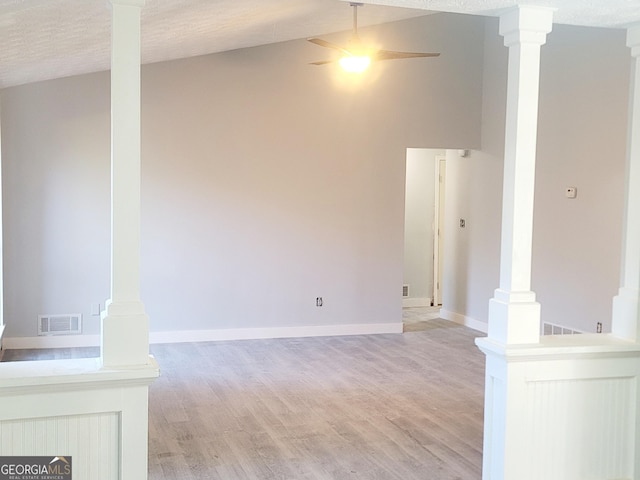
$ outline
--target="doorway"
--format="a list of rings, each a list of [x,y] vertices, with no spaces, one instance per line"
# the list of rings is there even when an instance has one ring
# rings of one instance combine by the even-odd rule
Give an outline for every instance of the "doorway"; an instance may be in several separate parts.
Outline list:
[[[445,189],[446,179],[446,156],[437,154],[435,164],[435,188],[434,223],[434,248],[433,255],[434,261],[433,276],[433,295],[432,306],[442,306],[442,290],[441,290],[443,270],[444,224]]]
[[[444,201],[445,197],[446,151],[441,149],[408,148],[406,156],[405,198],[403,293],[403,321],[406,327],[415,323],[438,318],[442,297],[441,289],[443,268],[444,222]]]

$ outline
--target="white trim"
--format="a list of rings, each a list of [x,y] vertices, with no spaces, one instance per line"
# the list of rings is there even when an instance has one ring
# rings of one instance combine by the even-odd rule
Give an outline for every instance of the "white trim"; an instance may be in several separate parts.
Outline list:
[[[403,333],[403,322],[398,323],[327,325],[283,327],[249,328],[206,330],[194,330],[150,332],[150,343],[173,343],[240,340],[332,336],[365,335],[399,333]],[[10,337],[4,339],[4,349],[29,349],[83,347],[100,346],[100,335],[66,335],[68,336],[44,337]]]
[[[473,318],[454,312],[442,308],[440,311],[440,318],[451,321],[458,324],[465,326],[484,333],[488,333],[488,324],[484,322],[479,321]]]
[[[421,307],[428,307],[432,306],[432,299],[430,298],[417,297],[413,298],[414,297],[402,298],[402,308]]]
[[[442,279],[440,273],[442,269],[441,263],[443,247],[441,240],[444,235],[444,215],[440,215],[444,208],[444,198],[441,203],[442,194],[445,189],[446,169],[446,155],[435,155],[435,162],[434,210],[433,229],[433,273],[432,277],[433,285],[433,304],[441,304],[442,293],[441,284]]]
[[[201,330],[158,332],[151,332],[150,337],[151,343],[174,343],[208,341],[218,341],[264,339],[306,337],[382,334],[403,333],[403,322],[398,323],[327,325],[280,327]]]
[[[58,336],[17,337],[6,337],[3,341],[3,349],[32,349],[55,348],[64,348],[85,347],[100,346],[100,335],[60,335]]]

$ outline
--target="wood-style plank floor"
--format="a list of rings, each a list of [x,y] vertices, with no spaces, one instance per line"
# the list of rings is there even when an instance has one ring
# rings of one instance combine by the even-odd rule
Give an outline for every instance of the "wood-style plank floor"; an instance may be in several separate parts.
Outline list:
[[[484,357],[472,343],[478,332],[441,320],[432,318],[409,323],[422,323],[421,328],[403,334],[155,345],[150,348],[161,366],[161,376],[150,388],[149,480],[214,479],[248,479],[479,480],[481,476]],[[28,358],[34,354],[7,350],[4,361]],[[61,351],[38,351],[39,358],[57,358]],[[83,355],[94,356],[98,351],[84,348]]]

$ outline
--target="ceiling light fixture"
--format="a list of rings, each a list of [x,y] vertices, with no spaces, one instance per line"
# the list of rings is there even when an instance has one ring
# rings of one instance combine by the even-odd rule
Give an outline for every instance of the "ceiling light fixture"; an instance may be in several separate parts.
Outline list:
[[[361,41],[358,35],[357,24],[357,9],[364,4],[358,2],[350,2],[350,5],[353,9],[353,32],[347,48],[319,38],[309,38],[308,41],[317,45],[339,51],[341,56],[338,62],[345,71],[353,73],[361,73],[367,69],[372,62],[385,60],[415,58],[420,57],[436,57],[440,55],[439,53],[418,53],[386,50],[364,45]],[[332,60],[312,62],[313,65],[324,65],[333,63],[337,60]]]
[[[343,70],[349,73],[361,73],[365,71],[369,66],[371,62],[370,57],[366,56],[344,56],[338,61]]]
[[[364,54],[354,54],[347,51],[347,55],[340,58],[339,63],[343,70],[349,73],[362,73],[368,68],[371,62],[370,57]],[[353,9],[353,34],[351,43],[359,47],[360,45],[360,40],[357,31],[357,11],[359,6],[362,6],[362,3],[351,2],[350,5]]]

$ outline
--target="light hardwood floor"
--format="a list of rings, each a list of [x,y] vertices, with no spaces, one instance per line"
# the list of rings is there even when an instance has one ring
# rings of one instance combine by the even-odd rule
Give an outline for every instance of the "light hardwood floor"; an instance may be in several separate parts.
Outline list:
[[[362,479],[480,480],[481,467],[484,357],[474,345],[475,331],[438,319],[429,319],[427,328],[405,334],[155,345],[150,348],[160,363],[161,376],[150,388],[149,480],[203,479]],[[33,357],[34,353],[7,351],[5,360]],[[61,351],[37,351],[38,358],[57,358]],[[87,349],[81,355],[94,356],[98,351]]]
[[[434,307],[411,307],[403,308],[403,332],[412,332],[426,330],[433,328],[437,328],[437,324],[431,321],[439,318],[440,306]]]

